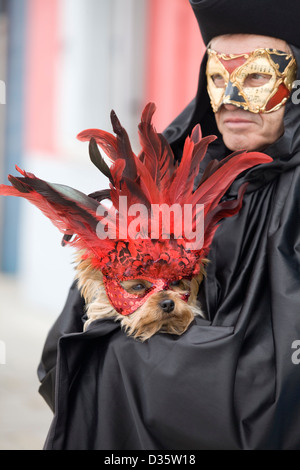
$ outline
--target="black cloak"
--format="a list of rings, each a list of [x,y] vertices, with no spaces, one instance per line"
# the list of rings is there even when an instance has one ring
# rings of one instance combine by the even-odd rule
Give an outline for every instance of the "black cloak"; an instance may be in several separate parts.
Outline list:
[[[144,343],[128,338],[115,322],[106,320],[93,322],[85,333],[81,332],[85,305],[74,283],[64,309],[48,336],[39,368],[40,392],[55,412],[44,449],[169,450],[186,449],[300,449],[300,107],[290,100],[286,106],[284,135],[264,151],[275,159],[271,164],[259,166],[243,173],[232,185],[226,196],[233,199],[243,181],[249,181],[242,209],[236,216],[223,220],[216,233],[210,253],[207,277],[201,287],[199,296],[208,320],[198,318],[184,335],[177,337],[159,333]],[[201,69],[197,97],[165,132],[178,156],[184,139],[196,122],[200,122],[204,135],[218,133],[205,88],[205,57]],[[191,2],[201,25],[202,8],[211,19],[220,6],[234,7],[234,30],[223,28],[221,32],[249,32],[238,28],[244,6],[261,9],[261,4],[270,3],[270,8],[279,2],[248,2],[205,0]],[[223,158],[227,153],[221,138],[209,150],[204,165],[212,158]],[[289,36],[291,28],[285,24],[287,37],[300,66],[299,33]],[[269,13],[259,29],[248,31],[269,35],[266,24],[273,25],[273,37],[279,30]],[[221,29],[217,21],[211,28],[214,36]],[[203,33],[206,41],[211,39],[208,31]],[[285,10],[290,2],[280,2]]]

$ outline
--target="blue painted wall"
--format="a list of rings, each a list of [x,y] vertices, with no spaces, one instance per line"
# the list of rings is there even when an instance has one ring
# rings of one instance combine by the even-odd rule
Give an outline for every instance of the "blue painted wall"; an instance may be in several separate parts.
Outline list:
[[[7,59],[6,92],[6,117],[5,136],[4,159],[4,175],[11,173],[15,173],[15,163],[22,167],[24,106],[24,82],[25,48],[26,8],[26,0],[10,0],[7,2],[1,2],[0,8],[5,9],[8,17],[8,36]],[[8,197],[4,199],[1,255],[1,271],[13,274],[18,272],[20,209],[20,202],[17,198]]]

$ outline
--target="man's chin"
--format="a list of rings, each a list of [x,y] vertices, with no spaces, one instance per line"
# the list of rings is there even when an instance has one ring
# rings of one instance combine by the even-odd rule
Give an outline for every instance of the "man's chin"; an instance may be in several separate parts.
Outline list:
[[[244,137],[240,135],[226,136],[223,135],[223,140],[226,146],[229,150],[233,152],[236,151],[252,151],[257,149],[258,148],[258,144],[253,141],[254,140],[249,137]]]

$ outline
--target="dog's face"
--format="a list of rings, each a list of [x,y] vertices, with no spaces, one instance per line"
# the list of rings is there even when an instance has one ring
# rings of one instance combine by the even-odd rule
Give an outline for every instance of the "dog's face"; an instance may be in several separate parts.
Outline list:
[[[128,333],[142,340],[148,339],[156,333],[159,332],[179,335],[186,331],[188,327],[195,317],[195,313],[201,313],[196,308],[196,300],[199,284],[199,280],[195,278],[191,280],[183,279],[170,281],[168,290],[162,290],[151,294],[143,304],[133,313],[127,317],[124,317],[124,326]],[[121,286],[130,294],[141,298],[151,287],[151,282],[141,279],[122,281]]]
[[[204,270],[198,275],[190,280],[182,279],[169,281],[167,289],[150,292],[154,285],[147,279],[134,279],[124,280],[117,284],[121,300],[127,293],[132,303],[136,300],[139,307],[133,312],[127,315],[120,314],[112,304],[107,295],[101,272],[96,270],[85,260],[79,263],[77,267],[79,286],[86,301],[88,319],[86,326],[96,319],[107,318],[112,318],[119,321],[127,334],[142,341],[148,339],[158,332],[180,335],[186,331],[196,315],[203,315],[197,301],[197,293],[204,274]],[[114,295],[118,296],[118,292]]]

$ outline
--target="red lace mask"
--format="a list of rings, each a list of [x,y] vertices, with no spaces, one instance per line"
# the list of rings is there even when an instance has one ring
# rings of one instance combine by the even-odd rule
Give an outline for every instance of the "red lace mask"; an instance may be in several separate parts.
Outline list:
[[[165,290],[172,290],[172,280],[162,279],[155,279],[147,277],[138,279],[142,281],[146,280],[148,284],[141,289],[142,293],[130,293],[125,290],[121,283],[116,279],[110,279],[104,276],[104,284],[108,298],[116,311],[122,315],[128,315],[134,312],[147,301],[150,296],[157,292]],[[181,298],[185,301],[187,301],[189,297],[189,293],[181,295]],[[135,278],[127,278],[126,281],[130,280]],[[139,286],[137,282],[135,286]]]

